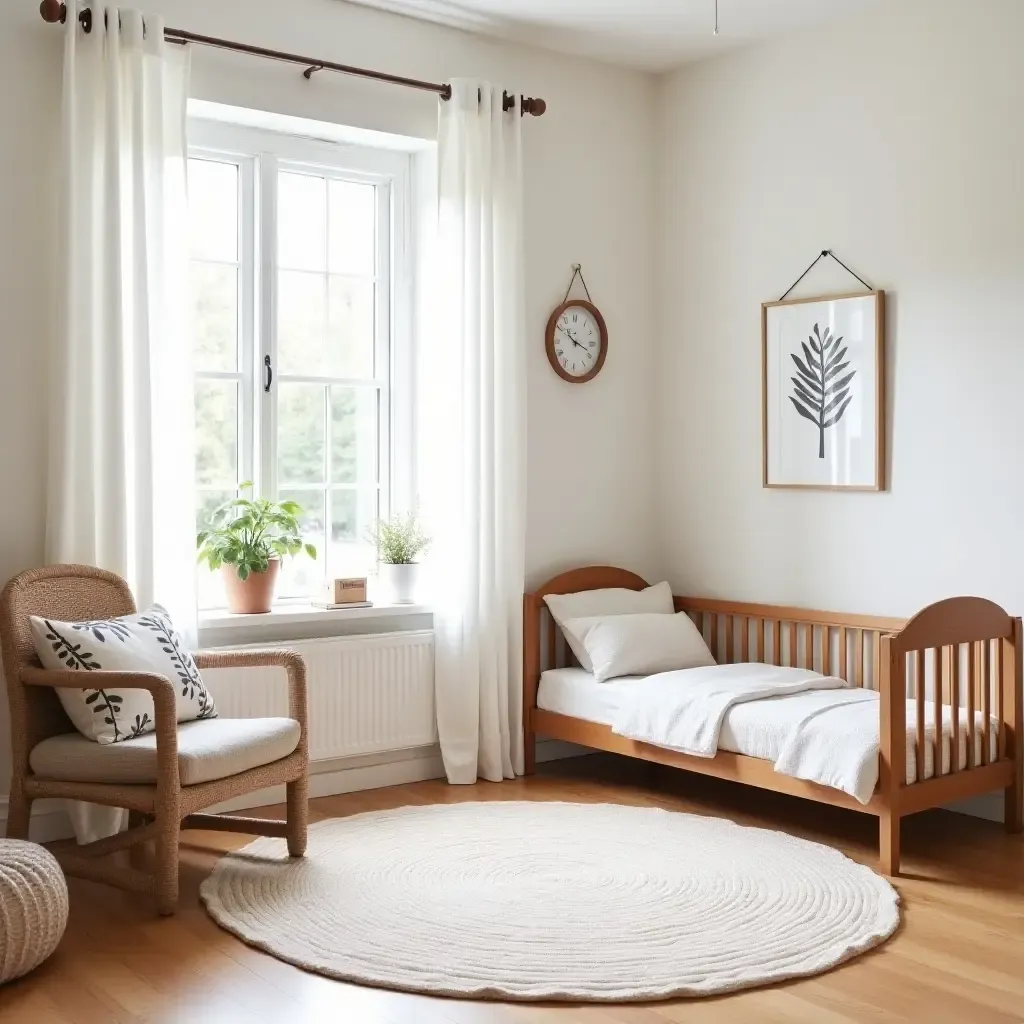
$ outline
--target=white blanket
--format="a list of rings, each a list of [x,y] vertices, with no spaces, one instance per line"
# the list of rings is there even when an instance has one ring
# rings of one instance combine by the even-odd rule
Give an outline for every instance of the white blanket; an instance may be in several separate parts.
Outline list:
[[[869,803],[877,784],[879,773],[879,695],[871,690],[855,689],[839,693],[825,706],[810,713],[791,730],[775,763],[776,771],[840,790],[854,797],[863,804]],[[924,772],[923,764],[916,771]]]
[[[722,722],[729,708],[738,703],[812,690],[845,690],[849,685],[839,678],[823,676],[805,669],[772,666],[755,663],[742,663],[661,673],[638,681],[632,685],[617,711],[611,728],[616,734],[697,756],[710,758],[716,755]],[[877,751],[877,729],[874,745]]]

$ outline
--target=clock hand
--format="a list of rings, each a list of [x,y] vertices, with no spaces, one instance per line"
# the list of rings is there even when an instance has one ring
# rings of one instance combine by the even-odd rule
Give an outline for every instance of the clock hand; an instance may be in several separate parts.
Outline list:
[[[581,343],[567,330],[564,331],[573,343],[575,345],[581,348],[586,352],[588,351],[585,345]]]

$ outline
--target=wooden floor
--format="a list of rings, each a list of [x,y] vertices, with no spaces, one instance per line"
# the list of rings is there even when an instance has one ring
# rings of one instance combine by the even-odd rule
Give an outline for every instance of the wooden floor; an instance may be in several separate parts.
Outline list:
[[[627,1006],[517,1005],[444,1000],[357,987],[305,973],[250,948],[214,925],[198,903],[197,888],[221,851],[247,841],[223,834],[188,832],[181,849],[182,903],[175,918],[157,919],[147,901],[92,883],[72,881],[70,926],[56,955],[32,975],[0,991],[0,1021],[40,1024],[84,1024],[139,1021],[226,1024],[234,1022],[339,1022],[361,1024],[618,1024],[805,1022],[812,1024],[897,1021],[978,1023],[1024,1021],[1024,842],[1004,835],[1001,826],[946,812],[929,812],[906,822],[904,862],[908,876],[899,880],[905,920],[890,943],[818,978],[718,998]],[[874,866],[876,826],[867,816],[606,756],[560,762],[532,780],[458,788],[432,782],[313,800],[313,819],[401,805],[470,800],[563,800],[646,804],[721,816],[783,830],[838,846],[856,859]]]

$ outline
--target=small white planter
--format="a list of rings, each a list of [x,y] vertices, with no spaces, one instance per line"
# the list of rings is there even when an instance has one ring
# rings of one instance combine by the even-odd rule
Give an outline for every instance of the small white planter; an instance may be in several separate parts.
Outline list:
[[[379,563],[379,577],[387,598],[396,604],[409,604],[414,603],[418,577],[419,563]]]

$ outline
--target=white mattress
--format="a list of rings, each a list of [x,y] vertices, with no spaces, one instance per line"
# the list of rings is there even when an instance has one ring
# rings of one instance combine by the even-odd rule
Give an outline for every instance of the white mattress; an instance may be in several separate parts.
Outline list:
[[[729,709],[722,724],[719,740],[719,749],[775,762],[791,729],[816,709],[823,706],[834,697],[834,691],[809,691],[737,704]],[[631,676],[598,684],[592,675],[579,667],[548,670],[542,673],[536,705],[544,710],[604,725],[611,725],[622,694],[637,678]],[[916,703],[908,700],[907,717],[906,775],[908,785],[917,780],[916,749]],[[943,773],[949,772],[951,727],[950,709],[946,706],[944,724]],[[967,762],[967,715],[961,708],[959,767],[964,768]],[[979,712],[975,717],[975,744],[976,764],[980,759],[982,726],[983,718]],[[930,742],[926,743],[924,779],[934,775],[934,756]],[[990,722],[990,754],[995,758],[997,722]],[[930,703],[926,705],[926,722],[933,722],[933,712]]]

